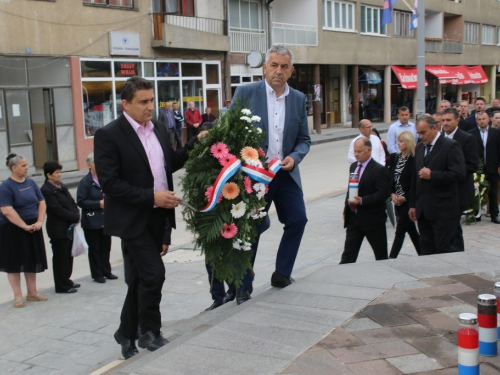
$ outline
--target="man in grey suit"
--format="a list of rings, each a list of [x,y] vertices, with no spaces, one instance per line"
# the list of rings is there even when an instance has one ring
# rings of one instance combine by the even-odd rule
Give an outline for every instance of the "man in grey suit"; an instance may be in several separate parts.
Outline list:
[[[164,123],[166,127],[167,131],[168,140],[172,147],[174,147],[175,135],[175,128],[176,126],[175,115],[171,107],[171,102],[165,102],[164,110],[160,110],[158,121]]]
[[[291,275],[307,220],[298,165],[309,151],[310,147],[310,140],[306,109],[306,99],[304,94],[288,86],[287,82],[293,71],[293,53],[283,46],[277,45],[268,50],[264,67],[265,80],[247,85],[239,86],[236,91],[230,109],[234,109],[235,101],[239,101],[242,108],[248,108],[252,111],[252,115],[261,117],[261,122],[257,124],[266,134],[261,146],[269,160],[276,157],[281,160],[282,167],[269,186],[269,190],[265,197],[267,203],[266,212],[273,201],[274,202],[279,220],[284,226],[284,232],[277,252],[276,267],[271,279],[271,286],[282,288],[290,285],[293,281]],[[237,304],[242,303],[249,299],[252,289],[253,273],[249,270],[236,294]],[[258,229],[260,234],[267,228],[268,223],[265,219]],[[259,238],[253,246],[254,252],[253,265]]]

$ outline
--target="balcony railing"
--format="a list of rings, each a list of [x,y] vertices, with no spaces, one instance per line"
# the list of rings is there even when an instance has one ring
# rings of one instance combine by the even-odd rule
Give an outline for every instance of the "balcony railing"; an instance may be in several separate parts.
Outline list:
[[[314,26],[279,23],[273,22],[273,44],[295,45],[314,46],[318,46],[318,37],[317,28]]]
[[[266,37],[266,30],[253,29],[229,28],[230,41],[231,45],[231,52],[237,52],[248,53],[252,51],[266,52],[267,48]]]
[[[432,53],[453,53],[460,54],[463,50],[463,46],[462,42],[457,40],[443,39],[426,38],[425,43],[425,51]]]
[[[227,35],[227,21],[218,19],[196,17],[184,16],[161,13],[153,13],[154,31],[154,40],[163,40],[163,23],[165,22],[171,25],[219,35]]]

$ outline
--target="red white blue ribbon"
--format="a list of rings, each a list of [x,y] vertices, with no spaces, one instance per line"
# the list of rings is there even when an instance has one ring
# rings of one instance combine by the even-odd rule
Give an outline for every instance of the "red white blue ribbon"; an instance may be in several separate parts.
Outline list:
[[[281,163],[279,159],[273,158],[269,164],[268,169],[251,166],[247,164],[242,164],[239,159],[235,158],[224,167],[219,174],[213,186],[212,193],[209,199],[207,206],[199,212],[210,212],[216,205],[224,185],[231,177],[235,175],[240,168],[251,178],[256,181],[269,185],[281,167]]]

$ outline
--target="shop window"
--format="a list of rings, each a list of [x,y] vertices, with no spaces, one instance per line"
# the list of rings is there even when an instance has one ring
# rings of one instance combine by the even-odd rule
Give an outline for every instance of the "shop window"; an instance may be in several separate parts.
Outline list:
[[[323,4],[324,6],[324,12],[323,26],[326,28],[336,30],[354,31],[354,4],[352,3],[342,1],[324,0]]]
[[[111,61],[81,61],[81,74],[82,78],[103,78],[112,77],[111,66]]]
[[[211,64],[206,64],[205,68],[206,70],[206,83],[209,84],[219,84],[219,65]]]
[[[121,90],[125,83],[125,81],[115,81],[115,89],[116,103],[116,107],[117,117],[121,116],[122,115],[124,110],[123,109],[121,97]]]
[[[482,28],[482,37],[481,37],[483,46],[484,45],[494,45],[495,43],[495,26],[483,25]]]
[[[382,9],[374,7],[362,5],[361,8],[361,32],[365,34],[374,35],[386,35],[386,27],[381,25]]]
[[[84,81],[82,84],[83,106],[85,125],[85,132],[86,136],[93,136],[97,130],[113,120],[114,119],[113,106],[113,100],[112,81]]]
[[[28,78],[30,86],[66,86],[71,85],[69,63],[68,59],[64,58],[54,59],[27,59],[28,69]]]
[[[70,88],[54,88],[53,91],[55,107],[55,117],[57,125],[66,125],[73,124],[73,115],[72,96]]]
[[[147,77],[154,77],[154,63],[152,62],[144,62],[144,76]]]
[[[186,109],[188,108],[188,102],[193,101],[196,109],[200,110],[200,113],[204,113],[203,99],[203,95],[202,80],[183,80],[181,84],[182,86],[182,94],[183,108]]]
[[[142,76],[141,67],[141,63],[139,62],[127,61],[116,61],[118,62],[114,62],[114,69],[115,77],[125,77]]]
[[[23,144],[31,143],[31,138],[30,134],[31,130],[31,123],[28,96],[28,90],[5,90],[6,114],[9,120],[8,127],[10,145]]]
[[[180,93],[179,80],[173,81],[158,81],[158,91],[157,100],[158,110],[164,108],[166,102],[179,102],[180,98]]]
[[[83,4],[114,7],[130,8],[134,8],[134,0],[83,0]]]
[[[3,92],[4,91],[0,90],[0,129],[5,129],[6,127],[4,117],[6,116],[4,106],[3,96]]]
[[[0,58],[0,87],[5,86],[27,86],[27,78],[25,66],[26,66],[26,61],[23,59],[18,59],[8,58],[4,59]]]
[[[414,30],[410,30],[412,19],[412,13],[395,11],[393,13],[394,17],[393,28],[393,35],[395,36],[413,38],[414,36]]]
[[[471,44],[477,44],[479,39],[478,37],[479,35],[479,24],[466,22],[464,24],[464,43]]]
[[[260,12],[260,2],[253,0],[249,1],[241,0],[230,0],[229,3],[229,23],[231,28],[250,30],[260,30],[260,20],[259,16]]]
[[[177,63],[157,63],[157,77],[178,77],[179,75],[179,64]]]
[[[185,77],[202,77],[202,64],[200,63],[182,63],[182,76]]]

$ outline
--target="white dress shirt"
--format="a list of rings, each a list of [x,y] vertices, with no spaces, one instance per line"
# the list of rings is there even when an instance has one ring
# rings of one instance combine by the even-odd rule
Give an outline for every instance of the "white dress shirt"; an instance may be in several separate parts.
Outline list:
[[[406,131],[411,131],[415,138],[416,143],[419,136],[417,135],[415,123],[409,122],[405,125],[401,124],[400,120],[398,120],[390,126],[387,135],[387,144],[388,152],[392,154],[398,152],[399,150],[397,143],[397,137],[401,132]]]
[[[453,133],[447,134],[448,133],[444,132],[445,137],[448,138],[453,139],[454,136],[457,131],[458,127],[452,132]]]
[[[372,149],[371,156],[374,160],[383,166],[385,166],[386,159],[385,152],[381,143],[380,139],[374,135],[370,135],[370,141],[372,145]],[[349,147],[348,156],[347,158],[349,163],[353,163],[357,161],[354,155],[354,145],[355,141],[364,136],[360,134],[355,138],[351,142]]]
[[[284,159],[283,150],[283,136],[285,124],[286,101],[286,97],[289,93],[289,88],[288,84],[285,84],[285,89],[283,93],[280,97],[276,97],[276,94],[272,87],[265,81],[267,97],[268,119],[268,136],[269,146],[267,152],[267,160],[271,160],[276,157],[281,161]]]

